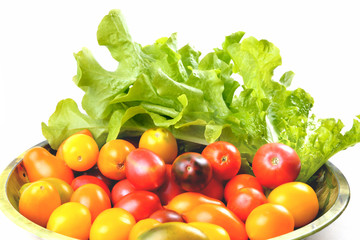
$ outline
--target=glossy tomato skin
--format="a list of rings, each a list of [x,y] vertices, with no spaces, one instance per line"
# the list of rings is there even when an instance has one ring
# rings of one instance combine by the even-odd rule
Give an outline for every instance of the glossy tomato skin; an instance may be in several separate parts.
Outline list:
[[[243,188],[239,190],[238,191],[235,195],[231,196],[227,204],[227,207],[233,212],[244,222],[245,222],[248,216],[252,210],[259,206],[268,202],[268,201],[265,195],[261,192],[253,188]]]
[[[121,180],[125,178],[125,161],[128,154],[136,148],[129,142],[125,140],[119,139],[115,139],[104,144],[100,150],[97,165],[102,174],[108,178],[115,180]]]
[[[30,184],[22,193],[19,200],[19,212],[24,216],[30,220],[41,226],[46,227],[48,221],[52,212],[61,205],[61,199],[59,194],[55,188],[48,182],[40,180]]]
[[[209,160],[211,164],[213,169],[213,173],[214,177],[220,180],[229,180],[237,174],[240,169],[241,165],[241,157],[240,153],[236,147],[232,144],[228,142],[222,141],[218,141],[210,144],[206,146],[202,152],[202,154],[205,158]]]
[[[177,156],[178,152],[178,148],[176,139],[170,131],[164,128],[157,127],[149,129],[143,133],[139,141],[139,148],[145,148],[150,150],[157,154],[161,158],[162,158],[165,163],[171,164]]]
[[[123,196],[124,196],[132,192],[136,191],[136,188],[130,182],[128,179],[123,179],[115,184],[111,191],[111,200],[114,206]]]
[[[151,229],[152,228],[161,224],[160,222],[156,220],[151,218],[146,218],[148,219],[144,219],[137,222],[132,228],[129,235],[129,239],[127,240],[137,240],[138,237],[143,233]]]
[[[221,201],[223,200],[224,194],[224,186],[222,182],[217,179],[213,178],[212,178],[208,185],[203,189],[198,192],[201,193],[209,197],[217,199]]]
[[[225,229],[228,233],[231,239],[232,240],[247,240],[248,238],[245,228],[244,224],[234,213],[224,206],[215,205],[210,203],[206,203],[197,206],[193,208],[193,209],[189,211],[184,213],[183,216],[186,222],[205,222],[215,224]]]
[[[43,147],[34,147],[27,152],[24,156],[23,160],[24,166],[27,172],[29,180],[32,182],[39,180],[43,178],[52,177],[59,178],[70,184],[74,178],[73,172],[66,164],[62,159],[56,157],[49,152]]]
[[[73,202],[69,202],[64,204],[63,204],[54,210],[51,215],[47,224],[47,229],[54,232],[70,237],[82,240],[86,240],[89,239],[89,234],[91,226],[91,214],[88,208],[81,203]]]
[[[301,167],[301,163],[300,159],[295,150],[288,146],[284,144],[278,143],[269,143],[260,147],[254,156],[252,164],[254,174],[259,181],[261,185],[266,187],[272,189],[284,183],[295,181],[300,171]]]
[[[88,170],[83,172],[77,172],[77,176],[83,175],[87,175],[94,176],[98,178],[102,181],[107,185],[109,189],[111,189],[115,183],[115,181],[104,176],[98,168],[98,167],[96,164],[95,166]]]
[[[72,187],[74,191],[76,190],[80,187],[86,184],[93,183],[91,184],[95,184],[101,187],[106,192],[109,197],[111,196],[110,191],[108,187],[103,181],[98,178],[94,176],[86,175],[75,177],[71,184],[71,188]]]
[[[176,158],[172,165],[172,173],[174,176],[177,183],[186,191],[199,191],[205,188],[209,183],[212,177],[212,167],[209,161],[200,154],[195,152],[188,152],[182,154]]]
[[[257,179],[257,178],[249,174],[239,174],[234,177],[225,185],[224,194],[225,201],[228,202],[231,196],[236,194],[236,192],[242,188],[247,187],[249,187],[254,188],[263,193],[263,188]]]
[[[160,187],[164,183],[166,175],[166,169],[164,161],[157,155],[148,149],[139,148],[130,152],[127,156],[125,164],[125,169],[126,177],[134,186],[138,190],[154,190]]]
[[[249,215],[247,219],[245,227],[250,239],[264,240],[282,235],[290,232],[294,230],[294,220],[292,216],[288,210],[284,207],[280,205],[270,203],[266,203],[255,208]]]
[[[177,183],[174,176],[171,174],[172,165],[168,164],[166,164],[166,177],[164,183],[156,192],[160,199],[162,204],[164,205],[168,204],[170,200],[174,198],[176,196],[184,192],[184,191]]]
[[[149,217],[151,214],[160,209],[162,209],[162,206],[160,200],[157,195],[152,192],[139,190],[128,194],[123,197],[119,200],[117,202],[114,206],[116,208],[122,208],[126,210],[132,214],[135,218],[136,221],[138,221]]]
[[[71,197],[71,202],[77,202],[82,204],[87,207],[90,211],[91,215],[91,221],[93,222],[100,213],[106,209],[112,208],[111,207],[111,202],[109,197],[105,191],[100,186],[95,184],[90,183],[81,186],[77,189],[76,189]]]
[[[169,222],[184,222],[184,220],[180,214],[175,211],[167,209],[160,209],[151,214],[149,217],[150,218],[154,219],[162,223]]]
[[[310,186],[305,183],[299,182],[289,182],[281,185],[271,191],[268,197],[269,202],[272,203],[281,205],[288,209],[294,218],[295,223],[295,227],[301,227],[309,223],[317,216],[319,209],[319,204],[317,196],[314,190]]]

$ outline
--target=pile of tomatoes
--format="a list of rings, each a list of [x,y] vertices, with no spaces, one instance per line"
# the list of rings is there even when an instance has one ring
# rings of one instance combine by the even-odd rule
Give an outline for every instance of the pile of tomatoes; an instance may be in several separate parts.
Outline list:
[[[239,173],[242,165],[240,151],[229,142],[218,141],[205,146],[198,152],[185,151],[179,154],[178,144],[171,132],[163,128],[154,128],[144,132],[138,141],[119,139],[109,141],[99,149],[89,130],[84,130],[73,135],[65,140],[54,154],[41,147],[34,147],[24,155],[23,164],[29,181],[20,188],[19,212],[32,221],[50,230],[73,238],[95,240],[99,239],[136,240],[188,239],[211,240],[219,239],[226,240],[267,239],[287,233],[312,221],[317,215],[319,208],[318,200],[315,192],[309,185],[295,181],[301,168],[300,159],[291,147],[278,143],[264,144],[256,153],[252,162],[253,175]]]

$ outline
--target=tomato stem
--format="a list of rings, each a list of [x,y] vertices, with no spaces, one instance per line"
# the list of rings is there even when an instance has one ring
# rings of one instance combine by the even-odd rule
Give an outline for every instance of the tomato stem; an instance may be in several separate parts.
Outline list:
[[[271,161],[272,165],[278,165],[280,161],[281,160],[277,157],[274,157],[274,159],[273,157]]]

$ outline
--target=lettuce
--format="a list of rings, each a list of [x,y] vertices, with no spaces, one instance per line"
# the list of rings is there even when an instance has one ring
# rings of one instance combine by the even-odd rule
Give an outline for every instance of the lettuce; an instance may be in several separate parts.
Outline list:
[[[269,142],[281,142],[293,147],[301,158],[302,166],[298,180],[307,181],[333,154],[352,146],[360,141],[360,123],[356,118],[350,131],[342,133],[344,125],[339,119],[317,119],[311,110],[314,101],[310,94],[300,88],[293,90],[289,89],[295,74],[291,71],[285,72],[278,81],[273,79],[273,72],[282,62],[279,49],[267,40],[258,40],[253,37],[244,38],[245,33],[240,31],[227,36],[221,47],[201,57],[201,53],[188,44],[178,49],[176,33],[159,39],[152,45],[142,46],[132,40],[123,16],[119,10],[112,10],[101,22],[98,28],[97,37],[99,45],[107,47],[113,58],[119,63],[115,71],[105,70],[95,59],[89,50],[84,48],[74,55],[77,63],[77,72],[72,81],[85,92],[81,104],[85,113],[81,112],[77,104],[71,99],[61,100],[47,123],[42,123],[42,131],[52,148],[57,149],[63,140],[72,134],[82,129],[90,129],[100,147],[106,142],[117,138],[124,133],[139,135],[147,129],[156,126],[168,128],[179,139],[202,144],[207,144],[218,140],[229,141],[238,147],[242,154],[244,171],[251,172],[251,164],[253,155],[260,146]],[[236,80],[241,76],[243,84]]]

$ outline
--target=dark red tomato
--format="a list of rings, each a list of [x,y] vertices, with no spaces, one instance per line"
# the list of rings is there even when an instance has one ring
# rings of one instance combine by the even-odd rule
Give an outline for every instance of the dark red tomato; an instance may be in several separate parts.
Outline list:
[[[224,187],[222,182],[217,179],[213,178],[205,188],[200,191],[199,192],[209,197],[217,199],[221,201],[223,200],[224,192]]]
[[[282,184],[289,182],[295,181],[300,171],[301,167],[301,163],[300,159],[295,150],[288,146],[284,144],[278,143],[269,143],[260,147],[256,153],[253,159],[252,165],[254,173],[260,184],[268,188],[272,189]]]
[[[138,221],[149,217],[151,214],[160,209],[162,209],[162,206],[160,200],[156,194],[152,192],[138,190],[140,191],[135,191],[126,195],[123,197],[118,201],[117,202],[114,207],[125,209],[133,215],[136,221]]]
[[[136,190],[134,186],[132,185],[128,179],[123,179],[115,184],[111,191],[111,200],[114,205],[124,196]]]
[[[110,198],[111,196],[110,191],[108,187],[103,181],[98,178],[94,176],[86,175],[81,175],[83,176],[79,176],[73,179],[71,186],[72,187],[74,191],[80,187],[80,186],[91,183],[100,186],[106,193],[109,197]]]
[[[94,166],[94,167],[84,172],[80,172],[79,171],[80,175],[89,175],[94,176],[98,178],[104,182],[109,188],[110,190],[114,184],[115,181],[104,176],[100,171],[97,165]]]
[[[156,220],[162,223],[169,222],[184,222],[184,220],[180,214],[175,211],[168,209],[162,209],[158,210],[152,214],[148,217]]]
[[[256,207],[268,202],[266,196],[261,192],[253,188],[243,188],[239,190],[238,191],[238,192],[232,196],[230,198],[227,204],[227,207],[244,222],[245,222],[248,216],[252,210],[256,208]]]
[[[261,185],[258,180],[254,176],[247,174],[239,174],[234,177],[225,185],[224,194],[225,201],[228,202],[228,201],[232,195],[235,195],[238,190],[245,187],[249,187],[254,188],[260,191],[261,192],[263,192],[263,189]]]
[[[176,158],[172,165],[172,173],[174,176],[177,183],[186,191],[199,191],[205,188],[209,183],[212,177],[212,168],[210,162],[205,158],[201,154],[193,152],[188,152],[182,154]]]
[[[166,177],[164,183],[156,192],[160,199],[162,204],[165,205],[167,205],[171,199],[172,199],[179,194],[183,193],[184,191],[176,182],[174,177],[171,172],[172,166],[171,164],[166,164]]]
[[[241,165],[241,157],[240,153],[236,147],[232,144],[228,142],[222,141],[217,141],[206,146],[202,152],[202,154],[205,158],[209,160],[212,166],[213,170],[214,177],[220,180],[229,180],[237,174],[240,169]]]
[[[159,187],[164,183],[165,179],[165,175],[166,169],[164,161],[156,154],[151,151],[147,149],[142,148],[138,148],[130,152],[126,158],[125,167],[126,178],[132,183],[137,190],[153,190]]]

